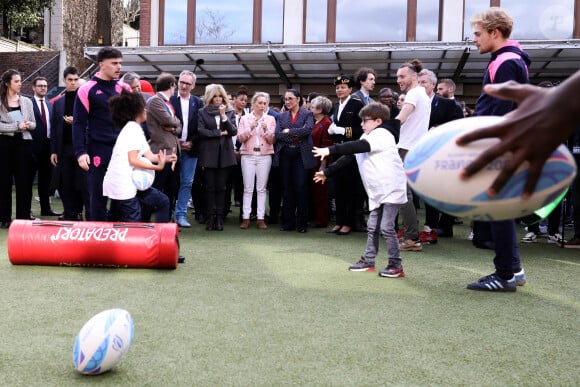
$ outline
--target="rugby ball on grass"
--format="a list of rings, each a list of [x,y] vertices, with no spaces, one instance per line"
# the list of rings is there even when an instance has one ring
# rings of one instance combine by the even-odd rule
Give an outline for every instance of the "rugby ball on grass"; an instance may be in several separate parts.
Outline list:
[[[576,174],[576,165],[573,157],[565,145],[559,146],[545,163],[535,190],[530,199],[524,201],[521,196],[528,174],[528,162],[523,163],[506,184],[496,197],[490,197],[485,193],[511,156],[510,152],[501,156],[466,181],[460,180],[459,174],[463,168],[491,146],[499,142],[498,138],[477,140],[465,146],[457,146],[456,139],[467,132],[499,123],[505,118],[494,116],[481,116],[455,120],[432,129],[406,155],[404,166],[410,187],[427,203],[441,211],[459,217],[464,217],[476,220],[490,221],[511,219],[528,215],[555,200],[572,182]]]
[[[131,315],[125,309],[110,309],[97,314],[85,323],[78,334],[75,341],[73,351],[73,360],[75,369],[79,372],[85,374],[99,374],[108,371],[119,363],[129,349],[133,339],[134,327]]]

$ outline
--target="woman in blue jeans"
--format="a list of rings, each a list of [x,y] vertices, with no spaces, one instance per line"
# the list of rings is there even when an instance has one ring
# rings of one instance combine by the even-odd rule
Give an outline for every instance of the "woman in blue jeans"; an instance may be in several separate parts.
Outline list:
[[[315,167],[317,163],[312,153],[313,143],[311,135],[314,123],[314,118],[311,111],[299,108],[302,104],[302,99],[299,92],[294,89],[287,89],[284,98],[286,110],[280,114],[277,123],[275,135],[276,141],[276,148],[273,165],[280,168],[282,194],[282,210],[281,231],[288,231],[296,230],[301,233],[307,232],[308,225],[309,197],[309,170]]]

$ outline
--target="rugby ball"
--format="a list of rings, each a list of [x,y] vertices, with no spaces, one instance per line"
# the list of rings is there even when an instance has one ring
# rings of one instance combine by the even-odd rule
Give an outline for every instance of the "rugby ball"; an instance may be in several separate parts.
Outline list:
[[[151,169],[134,168],[131,175],[131,178],[137,190],[144,191],[150,188],[154,182],[155,176],[155,171]],[[152,165],[151,161],[145,157],[141,157],[141,161],[142,160]]]
[[[458,146],[455,141],[461,134],[501,122],[505,118],[494,116],[481,116],[455,120],[432,129],[407,153],[404,165],[410,187],[427,203],[441,211],[459,217],[464,217],[476,220],[491,221],[511,219],[531,214],[536,210],[554,201],[572,182],[576,174],[576,165],[573,157],[565,145],[559,146],[546,161],[534,192],[529,200],[525,200],[521,198],[528,173],[529,164],[524,161],[496,197],[490,197],[485,193],[512,154],[507,153],[491,162],[486,168],[464,181],[459,178],[461,170],[488,148],[500,141],[498,138],[481,139],[464,146]]]
[[[125,309],[109,309],[97,314],[87,321],[81,329],[76,338],[73,349],[73,361],[75,369],[82,374],[99,374],[108,371],[119,363],[129,349],[133,339],[134,329],[133,321],[131,315]]]

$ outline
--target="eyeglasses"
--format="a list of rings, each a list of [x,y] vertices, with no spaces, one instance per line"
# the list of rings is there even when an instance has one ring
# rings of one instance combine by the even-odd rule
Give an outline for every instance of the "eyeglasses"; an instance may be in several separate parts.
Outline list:
[[[364,124],[368,121],[373,121],[376,119],[369,118],[366,118],[362,119],[362,124]]]
[[[179,84],[187,86],[191,86],[194,84],[186,82],[182,81],[179,81]]]

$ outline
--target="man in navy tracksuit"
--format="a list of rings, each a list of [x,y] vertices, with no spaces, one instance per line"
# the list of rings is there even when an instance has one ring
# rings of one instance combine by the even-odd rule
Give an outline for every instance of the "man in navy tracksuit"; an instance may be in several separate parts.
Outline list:
[[[471,24],[474,31],[474,41],[480,53],[491,53],[491,59],[486,70],[483,81],[483,86],[490,83],[501,83],[511,80],[521,83],[528,83],[528,67],[530,63],[529,56],[521,49],[516,41],[508,40],[513,26],[513,20],[503,9],[496,7],[492,7],[487,10],[474,16],[471,20]],[[467,289],[489,291],[516,291],[516,285],[524,285],[526,280],[524,271],[521,266],[516,231],[515,221],[511,220],[490,222],[492,238],[495,246],[495,256],[494,260],[495,272],[467,285]],[[475,116],[492,115],[501,116],[515,109],[516,105],[513,101],[502,100],[482,93],[476,102],[475,111]]]
[[[102,195],[102,184],[120,128],[114,128],[109,109],[109,98],[120,93],[123,86],[117,83],[121,70],[122,60],[122,54],[119,50],[109,47],[104,47],[97,54],[99,70],[91,80],[81,87],[78,91],[74,106],[72,131],[75,156],[80,167],[87,172],[87,185],[88,199],[87,220],[98,221],[108,221],[107,198]]]

